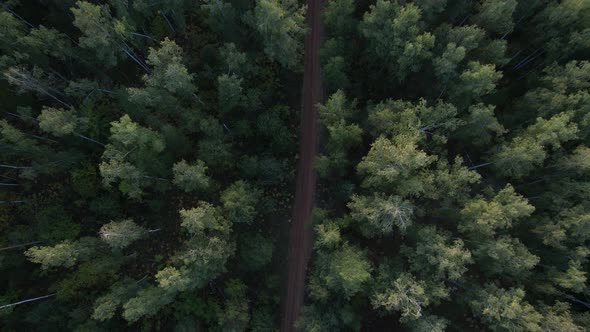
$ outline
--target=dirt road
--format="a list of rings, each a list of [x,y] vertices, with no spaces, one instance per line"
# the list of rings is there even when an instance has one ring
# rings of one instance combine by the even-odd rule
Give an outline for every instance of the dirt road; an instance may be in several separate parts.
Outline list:
[[[311,211],[314,205],[315,181],[314,163],[317,147],[317,111],[316,106],[320,99],[321,90],[320,83],[320,68],[319,59],[320,37],[320,0],[308,0],[307,17],[307,23],[309,30],[305,42],[305,50],[303,88],[303,107],[300,137],[300,145],[298,171],[293,216],[290,234],[286,296],[282,305],[283,309],[281,328],[282,332],[295,331],[294,325],[298,318],[304,298],[305,280],[308,260],[311,254],[313,239],[313,232],[310,224],[311,220]]]

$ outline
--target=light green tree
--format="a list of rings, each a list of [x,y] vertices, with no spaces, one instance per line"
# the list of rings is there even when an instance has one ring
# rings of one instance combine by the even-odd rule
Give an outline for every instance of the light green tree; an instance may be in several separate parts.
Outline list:
[[[430,294],[427,294],[425,285],[421,281],[417,281],[411,274],[404,273],[395,278],[389,277],[390,281],[383,284],[382,287],[383,289],[375,291],[371,298],[371,303],[374,308],[384,310],[388,312],[392,312],[399,311],[402,318],[409,320],[421,318],[424,307],[430,305]]]
[[[525,293],[523,289],[517,288],[504,289],[488,283],[488,285],[476,292],[476,296],[469,303],[474,315],[478,317],[492,330],[523,331],[542,331],[540,324],[542,317],[530,304],[524,301]]]
[[[208,169],[204,162],[198,160],[193,164],[189,164],[184,160],[182,160],[174,164],[173,169],[173,183],[186,192],[204,190],[208,188],[211,181],[206,173]]]
[[[317,283],[315,293],[320,289],[325,288],[330,291],[333,295],[341,296],[348,299],[364,289],[370,280],[372,268],[370,262],[366,256],[366,252],[357,247],[345,244],[341,248],[331,251],[320,251],[317,260],[316,266],[312,276],[312,283]],[[322,296],[314,293],[312,288],[312,296],[321,298]]]
[[[422,194],[426,187],[420,175],[421,170],[436,160],[436,156],[431,156],[417,148],[417,143],[418,136],[398,136],[394,142],[382,136],[378,137],[372,144],[369,152],[362,160],[357,167],[358,172],[364,176],[363,186],[369,188],[381,189],[394,192],[402,197],[411,196],[417,196]]]
[[[122,249],[128,246],[133,242],[147,236],[147,230],[139,226],[130,219],[126,219],[119,221],[113,221],[102,226],[99,232],[101,238],[111,247],[117,249]]]
[[[482,235],[488,237],[494,235],[496,230],[501,229],[507,229],[512,227],[514,222],[525,217],[530,216],[535,209],[527,200],[517,193],[511,185],[508,185],[496,194],[494,198],[488,200],[481,198],[477,198],[467,202],[461,212],[461,221],[458,228],[462,232],[475,235]]]
[[[256,206],[258,203],[261,195],[260,191],[253,187],[245,181],[237,181],[221,193],[221,201],[223,205],[223,210],[229,221],[236,223],[244,223],[248,224],[253,222],[256,215]]]
[[[475,259],[479,264],[480,268],[487,274],[499,276],[509,276],[517,279],[521,279],[529,275],[531,269],[535,267],[539,262],[540,258],[529,251],[526,246],[517,239],[504,235],[496,239],[489,240],[477,246],[473,252]]]
[[[413,224],[414,211],[414,207],[409,201],[405,200],[398,196],[392,196],[386,197],[375,194],[371,197],[361,196],[354,195],[348,206],[351,211],[350,216],[358,223],[363,235],[369,237],[390,235],[396,227],[401,233],[405,233],[406,229]]]
[[[427,226],[421,228],[418,232],[417,242],[415,248],[411,248],[404,245],[401,250],[407,257],[412,272],[424,278],[434,278],[444,280],[458,280],[467,270],[467,266],[473,263],[470,251],[465,248],[462,240],[455,240],[451,241],[450,236],[447,232],[438,230],[435,226]]]
[[[76,6],[70,9],[74,15],[74,24],[83,34],[79,39],[80,46],[93,52],[96,58],[105,65],[110,66],[115,66],[120,58],[125,54],[120,40],[126,39],[129,32],[125,22],[113,19],[107,6],[103,5],[97,5],[84,1],[77,1]]]

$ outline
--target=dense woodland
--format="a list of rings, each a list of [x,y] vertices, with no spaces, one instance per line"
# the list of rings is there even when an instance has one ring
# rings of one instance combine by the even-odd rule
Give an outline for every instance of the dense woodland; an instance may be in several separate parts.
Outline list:
[[[323,144],[316,166],[319,174],[318,207],[314,214],[315,254],[308,286],[308,300],[300,326],[306,331],[364,330],[369,331],[585,331],[590,325],[590,289],[587,283],[590,248],[590,2],[586,0],[540,1],[493,0],[473,1],[427,0],[405,1],[378,1],[327,0],[323,14],[325,33],[321,58],[326,99],[319,109]]]
[[[292,0],[115,0],[93,1],[51,0],[7,0],[0,3],[0,331],[277,331],[286,272],[287,241],[295,187],[305,33],[305,1]],[[306,299],[298,325],[301,331],[585,331],[590,324],[590,289],[587,284],[590,251],[590,1],[586,0],[370,0],[324,0],[321,60],[324,102],[318,106],[321,142],[316,163],[318,184],[313,215],[314,251],[308,271]]]
[[[1,178],[0,196],[0,305],[47,295],[52,297],[0,310],[2,331],[42,330],[60,331],[167,330],[272,331],[278,325],[281,282],[286,246],[281,245],[289,226],[296,160],[304,29],[304,7],[294,0],[212,1],[32,1],[2,1],[0,15],[0,56],[2,113],[0,122]]]

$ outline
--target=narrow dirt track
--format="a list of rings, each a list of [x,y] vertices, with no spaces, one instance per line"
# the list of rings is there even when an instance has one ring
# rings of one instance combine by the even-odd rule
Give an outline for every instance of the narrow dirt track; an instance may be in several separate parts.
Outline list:
[[[289,246],[286,296],[282,305],[283,309],[281,331],[286,332],[296,330],[294,326],[298,318],[304,298],[305,281],[307,266],[311,253],[313,240],[313,232],[310,224],[311,218],[311,212],[314,205],[315,179],[314,162],[318,143],[317,136],[317,105],[321,96],[319,53],[320,43],[320,20],[321,0],[308,0],[307,19],[308,32],[305,42],[304,75],[303,80],[303,109],[300,130],[300,145],[297,181]]]

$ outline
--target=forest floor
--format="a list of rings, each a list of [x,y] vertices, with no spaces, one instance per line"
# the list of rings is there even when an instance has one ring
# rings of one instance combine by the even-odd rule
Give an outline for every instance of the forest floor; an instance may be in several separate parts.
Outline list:
[[[304,64],[302,114],[300,130],[300,145],[295,198],[289,244],[287,285],[285,299],[283,303],[283,311],[281,327],[281,332],[296,331],[294,325],[299,317],[300,310],[304,300],[305,280],[308,262],[311,255],[313,240],[313,231],[311,225],[311,214],[314,203],[315,189],[316,183],[314,165],[318,143],[317,124],[317,106],[321,96],[321,88],[319,54],[321,33],[320,32],[320,18],[321,0],[308,0],[307,14],[307,25],[309,30],[306,36]]]

